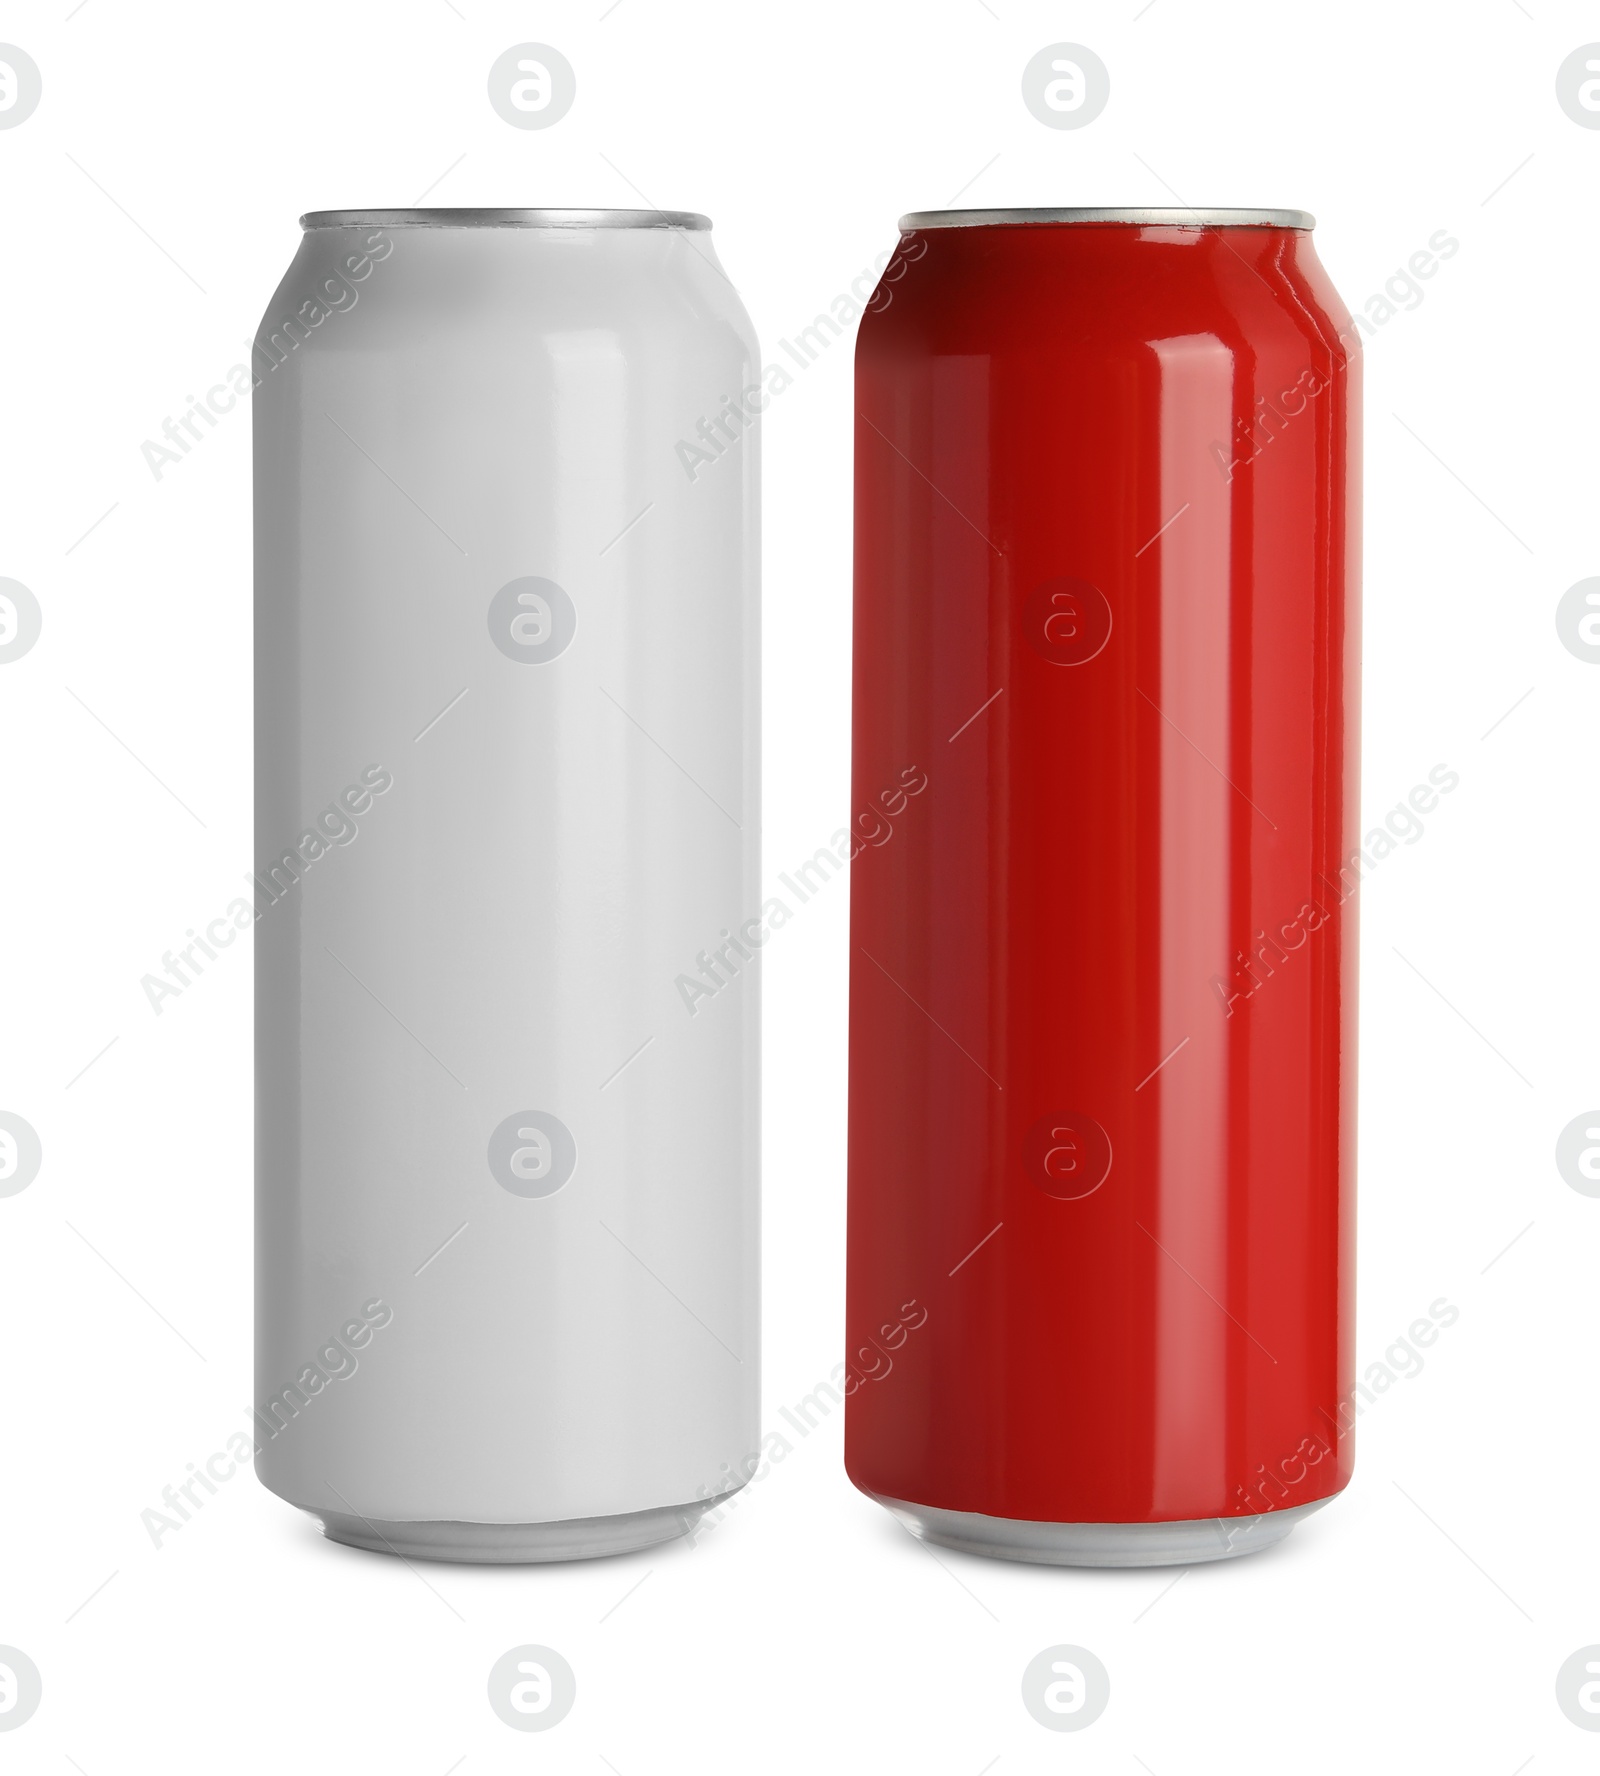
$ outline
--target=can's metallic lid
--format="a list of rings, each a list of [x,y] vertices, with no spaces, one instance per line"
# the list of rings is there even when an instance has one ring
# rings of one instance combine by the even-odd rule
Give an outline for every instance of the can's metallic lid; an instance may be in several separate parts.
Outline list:
[[[711,229],[710,219],[699,213],[640,209],[547,208],[497,208],[333,210],[307,213],[299,219],[304,230],[350,227],[383,228],[529,228],[608,229],[662,228],[701,231]]]
[[[1204,228],[1247,227],[1312,230],[1316,219],[1305,211],[1268,209],[1219,209],[1186,207],[1128,208],[1027,208],[912,212],[899,219],[900,232],[942,228],[1012,226],[1060,224],[1122,224],[1145,226]]]

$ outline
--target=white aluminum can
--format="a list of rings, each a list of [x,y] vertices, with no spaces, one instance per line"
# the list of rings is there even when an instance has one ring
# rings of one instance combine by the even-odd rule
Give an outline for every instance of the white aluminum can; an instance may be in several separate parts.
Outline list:
[[[686,1532],[708,1504],[748,1480],[758,1444],[758,814],[758,347],[698,215],[560,210],[324,213],[305,217],[301,248],[265,315],[255,349],[257,1161],[256,1467],[261,1480],[340,1540],[412,1556],[516,1562],[613,1553]]]

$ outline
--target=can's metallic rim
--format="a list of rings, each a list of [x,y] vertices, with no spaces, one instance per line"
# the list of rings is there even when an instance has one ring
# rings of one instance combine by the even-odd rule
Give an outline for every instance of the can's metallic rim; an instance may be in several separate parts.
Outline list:
[[[661,228],[700,231],[711,229],[710,219],[699,213],[652,210],[567,208],[506,208],[412,209],[308,212],[299,219],[303,230],[349,227],[390,228],[500,228],[629,229]]]
[[[945,228],[1108,223],[1140,226],[1205,228],[1246,227],[1312,230],[1316,219],[1305,211],[1266,209],[1214,209],[1171,207],[1167,208],[1036,208],[930,211],[906,214],[899,221],[900,232]]]

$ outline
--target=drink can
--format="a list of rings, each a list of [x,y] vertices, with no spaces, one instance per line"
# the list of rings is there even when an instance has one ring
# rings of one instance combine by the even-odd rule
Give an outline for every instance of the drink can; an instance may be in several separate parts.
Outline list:
[[[1351,1471],[1357,837],[1358,355],[1349,317],[1316,259],[1307,215],[1264,211],[1019,211],[912,215],[859,336],[857,355],[854,807],[895,812],[891,835],[856,858],[852,894],[847,1464],[852,1480],[927,1540],[995,1556],[1064,1564],[1187,1564],[1268,1546],[1346,1485]],[[897,789],[908,769],[926,784],[912,799]]]
[[[256,1467],[261,1480],[341,1541],[409,1556],[510,1562],[610,1554],[686,1532],[712,1501],[743,1484],[758,1437],[757,963],[748,945],[729,950],[738,991],[684,998],[697,954],[725,949],[758,888],[758,464],[745,393],[758,382],[757,343],[699,216],[651,211],[483,210],[314,213],[255,342],[257,1161]]]

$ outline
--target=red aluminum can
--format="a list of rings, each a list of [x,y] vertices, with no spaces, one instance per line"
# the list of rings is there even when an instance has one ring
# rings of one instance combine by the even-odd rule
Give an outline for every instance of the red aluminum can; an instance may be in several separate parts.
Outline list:
[[[1355,1092],[1358,613],[1358,346],[1298,211],[1021,211],[912,215],[861,328],[857,350],[854,804],[863,841],[853,868],[851,945],[847,1471],[926,1540],[1002,1557],[1094,1566],[1188,1563],[1266,1547],[1348,1483],[1351,1467]]]

